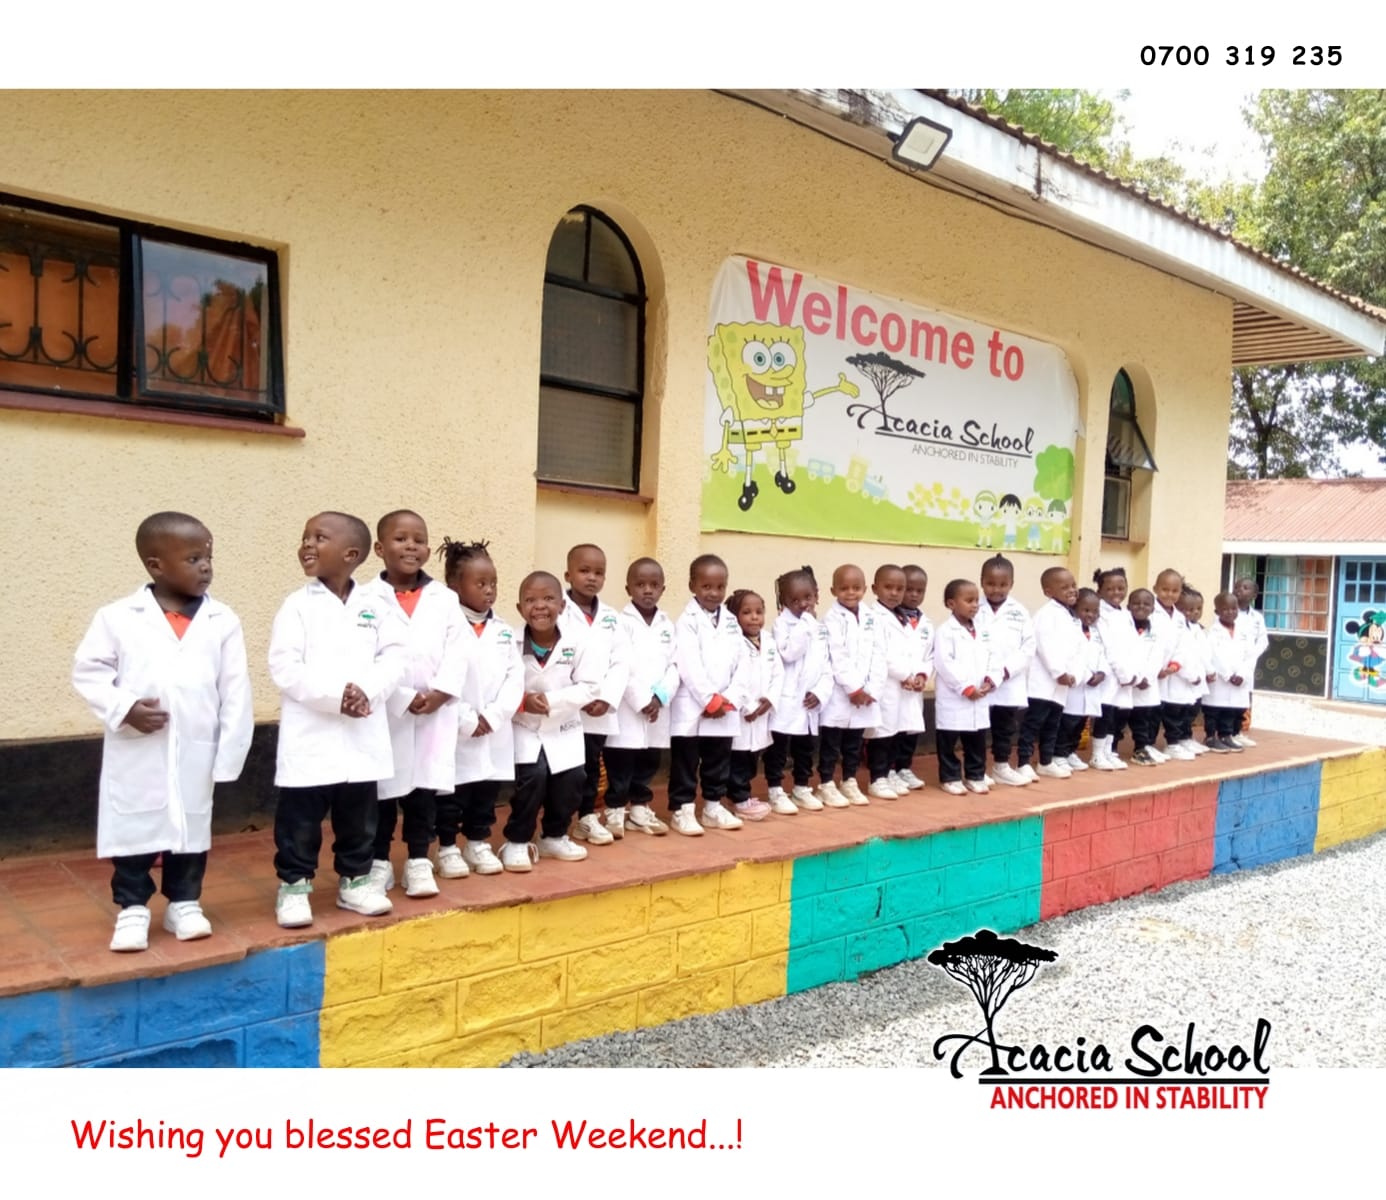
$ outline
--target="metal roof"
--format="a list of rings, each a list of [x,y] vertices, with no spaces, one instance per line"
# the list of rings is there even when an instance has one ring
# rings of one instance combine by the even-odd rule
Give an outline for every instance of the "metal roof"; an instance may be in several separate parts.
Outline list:
[[[793,89],[727,92],[868,153],[932,185],[986,200],[1003,211],[1044,225],[1229,297],[1233,302],[1232,366],[1331,360],[1380,355],[1386,347],[1386,322],[1380,309],[1334,289],[1129,184],[1082,161],[1001,118],[941,92],[916,90]],[[954,130],[945,153],[929,172],[913,171],[892,159],[894,140],[914,116],[925,116]]]
[[[1386,479],[1278,479],[1251,481],[1229,481],[1226,486],[1224,534],[1225,550],[1285,553],[1287,547],[1333,553],[1373,547],[1376,554],[1386,554]]]

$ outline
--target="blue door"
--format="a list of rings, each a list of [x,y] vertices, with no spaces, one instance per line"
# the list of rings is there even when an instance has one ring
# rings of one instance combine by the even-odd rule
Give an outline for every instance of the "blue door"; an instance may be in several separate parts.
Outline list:
[[[1341,558],[1340,563],[1333,664],[1333,697],[1340,700],[1386,704],[1386,558]]]

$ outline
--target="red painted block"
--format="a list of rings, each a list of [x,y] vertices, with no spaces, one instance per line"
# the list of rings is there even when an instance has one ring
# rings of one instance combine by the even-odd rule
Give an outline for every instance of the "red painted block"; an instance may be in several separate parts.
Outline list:
[[[1193,845],[1194,857],[1194,866],[1190,878],[1197,879],[1205,878],[1211,874],[1214,860],[1214,840],[1210,838],[1202,843]]]
[[[1186,812],[1193,808],[1194,790],[1190,784],[1170,791],[1169,812],[1175,814]]]
[[[1133,835],[1132,856],[1137,857],[1157,853],[1178,844],[1169,836],[1170,830],[1166,827],[1168,819],[1160,821],[1150,821],[1131,825]]]
[[[1115,882],[1116,895],[1121,897],[1134,895],[1158,888],[1160,881],[1160,863],[1158,855],[1148,855],[1119,864],[1116,869]]]
[[[1199,873],[1197,847],[1193,845],[1182,845],[1163,852],[1160,856],[1160,874],[1159,885],[1163,887],[1174,882],[1202,877],[1206,872]]]
[[[1071,809],[1063,809],[1044,814],[1043,840],[1045,844],[1065,840],[1071,836]]]
[[[1216,809],[1200,808],[1181,815],[1179,819],[1179,844],[1195,843],[1212,838],[1216,825]]]
[[[1055,878],[1066,878],[1083,874],[1092,868],[1090,849],[1092,838],[1082,837],[1055,844],[1053,848],[1053,869]]]
[[[1093,835],[1091,849],[1091,864],[1094,869],[1112,866],[1117,863],[1133,858],[1134,833],[1132,828],[1128,825],[1120,828],[1108,830]]]
[[[1041,875],[1042,883],[1047,883],[1054,878],[1053,871],[1053,845],[1045,845],[1042,849],[1042,870]]]
[[[1210,808],[1216,810],[1219,793],[1219,785],[1215,780],[1194,785],[1194,809]]]
[[[1066,902],[1068,881],[1061,879],[1051,881],[1043,885],[1041,895],[1041,920],[1064,914],[1070,910]]]
[[[1106,827],[1110,829],[1122,827],[1131,824],[1130,803],[1129,799],[1113,800],[1107,804],[1107,814]]]
[[[1096,803],[1072,809],[1072,817],[1071,836],[1075,838],[1104,831],[1106,827],[1106,804]]]
[[[1081,908],[1110,901],[1115,897],[1115,867],[1107,867],[1069,880],[1067,894],[1067,911],[1074,911]]]
[[[1152,805],[1151,812],[1152,819],[1156,819],[1169,815],[1169,792],[1160,792],[1152,795],[1151,800]]]

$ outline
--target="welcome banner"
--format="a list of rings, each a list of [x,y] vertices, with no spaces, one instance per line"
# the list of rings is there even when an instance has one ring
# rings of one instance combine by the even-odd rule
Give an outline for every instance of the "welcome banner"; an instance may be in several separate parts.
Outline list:
[[[702,529],[919,545],[964,546],[1062,555],[1070,542],[1075,440],[1079,431],[1077,387],[1065,355],[1055,346],[810,276],[790,268],[738,257],[725,261],[714,284],[709,321]]]

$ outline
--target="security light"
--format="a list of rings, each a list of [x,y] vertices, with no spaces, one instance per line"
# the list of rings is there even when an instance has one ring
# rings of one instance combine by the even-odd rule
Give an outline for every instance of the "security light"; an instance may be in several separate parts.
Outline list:
[[[892,152],[894,159],[925,171],[933,167],[951,138],[952,130],[942,125],[923,117],[916,117],[910,121],[896,140]]]

